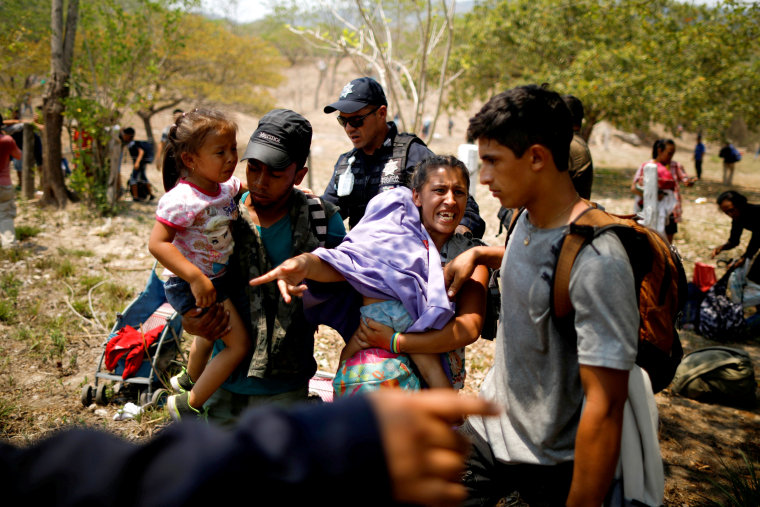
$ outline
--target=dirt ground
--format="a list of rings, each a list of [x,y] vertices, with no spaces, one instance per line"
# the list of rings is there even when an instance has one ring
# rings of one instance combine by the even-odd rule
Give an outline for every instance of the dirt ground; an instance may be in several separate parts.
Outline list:
[[[139,293],[147,280],[153,261],[146,247],[156,203],[124,202],[122,211],[112,219],[101,218],[82,204],[71,204],[63,212],[39,208],[35,202],[20,202],[16,225],[25,237],[18,252],[0,251],[0,438],[18,444],[32,442],[58,429],[74,425],[98,427],[132,439],[145,439],[167,423],[163,412],[149,410],[135,420],[117,422],[112,419],[126,399],[108,405],[84,407],[80,401],[81,387],[92,383],[105,338],[118,312]],[[661,449],[666,466],[666,504],[682,506],[706,505],[721,500],[710,480],[718,480],[725,466],[742,468],[741,450],[760,467],[760,410],[699,403],[664,391],[656,396],[660,412]],[[684,191],[684,220],[675,239],[689,276],[696,261],[712,263],[710,250],[728,238],[729,218],[719,213],[713,199],[722,189],[717,143],[710,143],[702,181]],[[314,128],[310,185],[318,192],[325,187],[338,154],[349,149],[349,143],[332,116],[323,114],[320,107],[337,97],[343,78],[328,95],[325,86],[314,107],[315,97],[304,95],[299,84],[309,80],[311,69],[300,69],[276,96],[286,98],[277,106],[297,109],[312,121]],[[606,144],[598,131],[592,136],[591,147],[596,169],[593,198],[612,212],[628,213],[633,201],[628,188],[635,168],[650,157],[648,145],[634,146],[622,141],[615,130],[609,127]],[[468,378],[465,393],[476,393],[490,365],[494,344],[481,340],[467,350]],[[760,201],[760,162],[749,152],[737,166],[736,186],[756,202]],[[321,329],[314,352],[321,370],[336,371],[340,340],[332,330]],[[485,187],[476,184],[475,195],[488,225],[485,240],[494,245],[502,241],[495,216],[499,206]],[[455,113],[453,134],[437,136],[429,145],[437,153],[454,153],[463,138],[469,113]],[[695,137],[687,135],[678,140],[676,158],[693,174],[690,156]],[[239,124],[239,144],[241,153],[258,119],[232,112]],[[687,352],[713,343],[685,331],[681,336]],[[755,364],[760,366],[760,339],[732,345],[749,351]],[[154,127],[156,137],[170,117],[160,116]],[[148,176],[158,186],[161,174],[150,166]],[[725,259],[742,251],[748,239],[745,235],[742,248],[720,255]],[[122,172],[125,180],[130,169],[124,165]],[[242,163],[236,173],[244,178]]]

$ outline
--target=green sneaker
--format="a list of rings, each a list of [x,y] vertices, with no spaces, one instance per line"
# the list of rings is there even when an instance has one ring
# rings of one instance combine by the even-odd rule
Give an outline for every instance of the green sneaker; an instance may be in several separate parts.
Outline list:
[[[191,379],[185,368],[183,367],[181,372],[170,379],[170,384],[173,390],[177,393],[182,393],[191,391],[193,387],[194,383]]]
[[[189,393],[184,391],[183,393],[170,396],[167,401],[167,408],[171,417],[175,421],[179,421],[186,417],[195,418],[203,418],[203,413],[189,405],[188,399]]]

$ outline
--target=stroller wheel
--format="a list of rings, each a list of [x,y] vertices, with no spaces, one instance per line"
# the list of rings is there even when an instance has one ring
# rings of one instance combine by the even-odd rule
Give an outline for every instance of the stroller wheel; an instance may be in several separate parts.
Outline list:
[[[108,395],[106,391],[106,385],[103,383],[98,386],[96,391],[95,398],[95,402],[100,405],[108,405],[109,401]]]
[[[92,404],[93,400],[93,386],[89,384],[83,387],[81,394],[81,401],[84,407],[88,407]]]
[[[144,391],[139,394],[139,402],[141,406],[144,406],[150,403],[150,400],[148,396],[148,392]]]
[[[165,404],[168,397],[169,393],[166,389],[161,388],[161,389],[156,390],[153,394],[151,399],[152,403],[155,407],[160,407]]]

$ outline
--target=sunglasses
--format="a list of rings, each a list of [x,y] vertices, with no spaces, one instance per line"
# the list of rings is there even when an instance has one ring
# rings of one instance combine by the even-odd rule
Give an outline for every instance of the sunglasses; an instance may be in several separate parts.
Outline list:
[[[344,128],[347,124],[354,128],[358,128],[362,127],[365,119],[369,116],[377,111],[382,106],[378,106],[378,107],[362,116],[354,117],[347,118],[339,115],[337,118],[338,123]]]

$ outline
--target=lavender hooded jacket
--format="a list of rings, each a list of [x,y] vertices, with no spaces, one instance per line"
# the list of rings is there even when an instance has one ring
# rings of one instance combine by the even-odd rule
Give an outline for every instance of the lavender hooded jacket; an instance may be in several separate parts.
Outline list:
[[[400,301],[413,320],[409,333],[442,328],[454,315],[454,303],[450,301],[446,293],[440,257],[430,236],[421,223],[419,211],[413,202],[411,189],[400,187],[378,194],[369,202],[364,217],[348,234],[340,245],[333,249],[318,248],[313,253],[329,264],[345,277],[348,284],[327,284],[308,281],[309,290],[304,296],[304,307],[307,318],[314,323],[325,324],[339,331],[347,341],[358,326],[359,318],[358,308],[362,305],[362,296]]]

